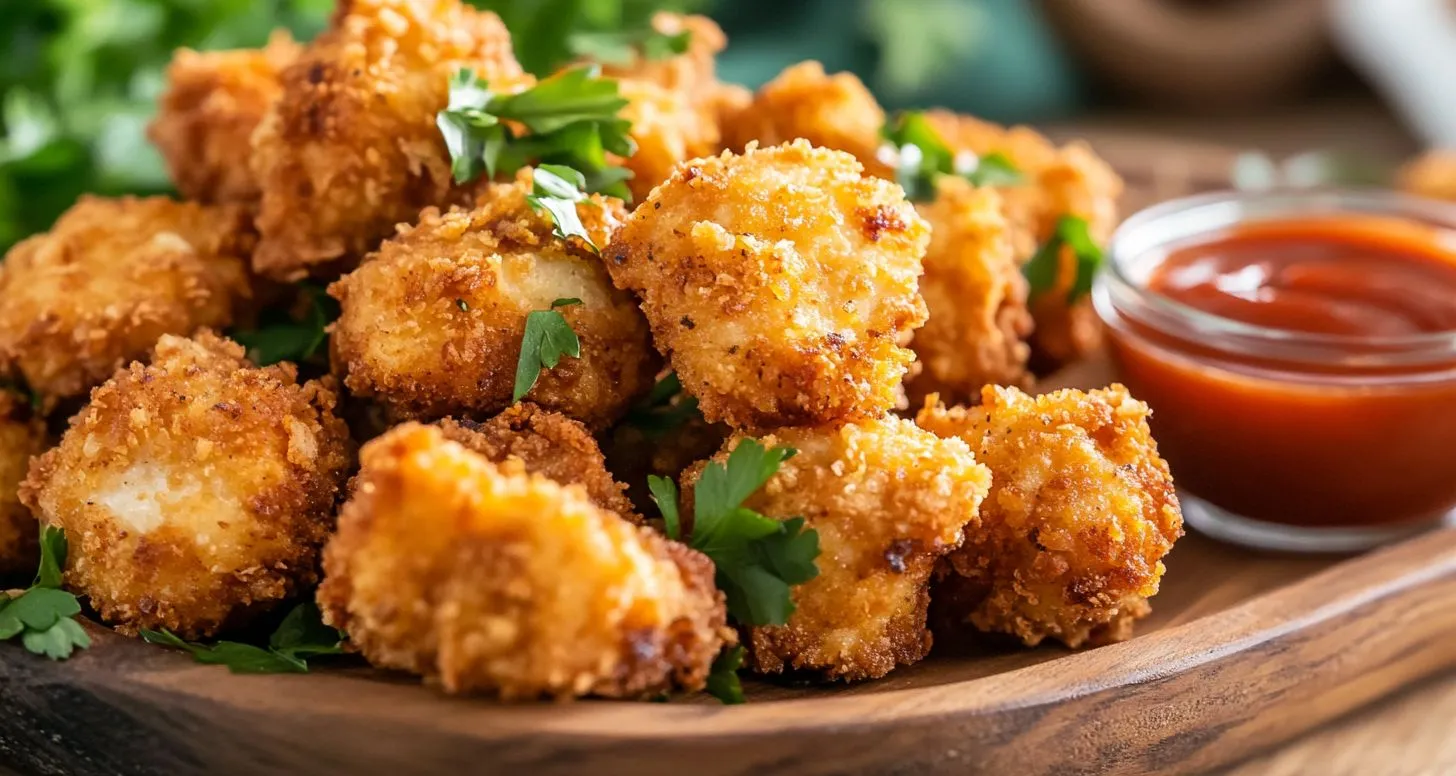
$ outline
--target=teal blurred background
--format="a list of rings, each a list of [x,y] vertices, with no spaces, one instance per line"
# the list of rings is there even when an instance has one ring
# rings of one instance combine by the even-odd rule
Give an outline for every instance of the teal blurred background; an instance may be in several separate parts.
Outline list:
[[[111,194],[164,192],[169,187],[159,158],[142,134],[174,47],[210,49],[261,45],[273,27],[286,27],[305,40],[323,27],[333,0],[0,0],[0,249],[33,232],[42,230],[83,191]],[[1068,113],[1078,101],[1070,68],[1030,3],[1018,0],[477,0],[473,4],[498,11],[513,29],[542,20],[572,19],[577,25],[607,27],[661,8],[709,13],[723,25],[732,42],[720,61],[720,77],[755,87],[792,62],[820,58],[828,69],[858,72],[888,107],[940,104],[1004,121],[1040,120]]]

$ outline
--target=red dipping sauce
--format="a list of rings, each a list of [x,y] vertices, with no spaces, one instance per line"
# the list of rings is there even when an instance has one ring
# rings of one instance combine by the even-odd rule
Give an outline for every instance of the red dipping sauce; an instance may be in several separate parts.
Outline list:
[[[1456,208],[1393,194],[1221,194],[1164,205],[1132,218],[1113,240],[1111,271],[1096,291],[1097,308],[1109,327],[1112,357],[1132,392],[1153,407],[1152,429],[1185,497],[1189,523],[1227,539],[1287,549],[1353,549],[1385,541],[1438,522],[1456,503]]]

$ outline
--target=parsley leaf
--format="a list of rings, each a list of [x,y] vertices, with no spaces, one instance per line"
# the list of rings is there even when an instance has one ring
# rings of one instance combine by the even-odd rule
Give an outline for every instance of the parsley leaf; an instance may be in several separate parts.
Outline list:
[[[267,366],[284,361],[303,363],[327,353],[327,327],[339,316],[339,306],[319,284],[304,282],[299,285],[299,306],[303,308],[299,316],[275,312],[264,319],[256,329],[231,331],[231,337],[246,348],[249,359],[260,366]]]
[[[1083,217],[1067,214],[1059,219],[1049,239],[1041,245],[1022,269],[1033,295],[1044,293],[1055,287],[1059,273],[1063,247],[1070,248],[1076,260],[1076,274],[1067,296],[1067,304],[1072,304],[1091,291],[1094,279],[1104,260],[1104,252],[1091,237],[1088,223]]]
[[[664,519],[665,533],[670,539],[679,540],[681,532],[679,511],[678,507],[679,497],[677,486],[671,478],[657,475],[648,475],[648,486],[653,500],[657,505]]]
[[[735,646],[722,651],[712,664],[707,681],[706,691],[726,705],[743,704],[745,700],[740,680],[737,672],[742,664],[745,649],[741,646]]]
[[[454,179],[462,184],[484,173],[493,178],[531,164],[569,167],[581,174],[584,189],[625,199],[631,197],[624,182],[632,173],[609,162],[608,153],[626,157],[636,152],[635,142],[629,137],[630,123],[616,115],[627,105],[615,80],[602,77],[596,66],[580,66],[562,71],[540,81],[530,88],[513,94],[495,94],[471,69],[461,69],[449,80],[450,95],[447,107],[437,115],[437,123],[451,155]]]
[[[21,594],[0,603],[0,639],[8,640],[20,635],[24,647],[30,652],[56,660],[68,659],[75,650],[88,648],[91,642],[84,630],[74,618],[81,610],[80,604],[73,594],[60,589],[68,548],[63,530],[52,526],[44,526],[41,532],[41,558],[35,583]]]
[[[972,154],[957,154],[944,141],[923,112],[904,112],[886,124],[882,132],[889,145],[889,151],[895,163],[897,179],[911,201],[927,201],[935,198],[937,180],[943,175],[957,175],[977,186],[1011,185],[1022,181],[1022,173],[1004,153],[992,152],[978,158]]]
[[[692,33],[686,30],[674,35],[663,34],[648,25],[640,28],[611,31],[588,31],[573,33],[568,37],[568,47],[572,54],[602,63],[623,65],[632,63],[637,56],[650,61],[665,59],[688,51],[692,38]]]
[[[794,611],[791,587],[811,580],[819,573],[814,562],[819,554],[818,534],[800,517],[780,521],[743,507],[741,503],[764,485],[777,472],[782,462],[796,453],[792,448],[765,449],[757,440],[745,439],[731,452],[726,463],[710,461],[695,485],[693,526],[687,544],[708,556],[715,564],[717,585],[725,594],[730,615],[737,621],[750,626],[783,625]],[[669,523],[677,522],[677,492],[662,478],[649,481],[649,487]]]
[[[169,631],[141,630],[141,636],[146,642],[189,652],[198,663],[227,666],[232,673],[247,674],[280,673],[308,673],[307,658],[342,653],[343,634],[324,624],[316,604],[305,601],[292,609],[272,635],[267,648],[238,642],[222,641],[209,645],[185,641]]]
[[[701,417],[697,398],[683,393],[680,380],[674,372],[670,372],[657,382],[647,396],[631,408],[623,421],[640,430],[650,439],[658,439],[696,418]]]
[[[581,220],[577,208],[577,202],[589,201],[584,191],[586,184],[583,174],[573,169],[558,165],[542,164],[532,172],[532,193],[525,198],[534,212],[547,212],[553,224],[553,233],[558,239],[567,240],[573,236],[582,239],[595,253],[599,251]]]
[[[513,401],[519,401],[535,386],[542,368],[555,368],[563,355],[575,358],[580,358],[580,340],[565,318],[556,308],[581,304],[581,300],[573,298],[554,300],[549,309],[533,311],[527,315],[514,386]]]

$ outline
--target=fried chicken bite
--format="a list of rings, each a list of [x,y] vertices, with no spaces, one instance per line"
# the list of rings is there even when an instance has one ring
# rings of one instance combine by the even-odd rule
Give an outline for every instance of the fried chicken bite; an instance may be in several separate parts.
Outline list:
[[[250,166],[250,137],[282,90],[280,74],[298,55],[302,48],[284,30],[278,30],[263,49],[200,52],[185,48],[177,50],[166,72],[167,87],[159,100],[157,116],[147,128],[148,137],[161,153],[175,187],[187,199],[210,203],[255,203],[260,194]]]
[[[740,152],[753,140],[764,146],[782,144],[802,137],[816,146],[852,153],[870,172],[889,178],[893,173],[878,162],[876,153],[881,143],[880,133],[886,119],[884,111],[865,85],[852,73],[827,74],[818,61],[805,61],[787,68],[757,91],[750,106],[732,116],[723,129],[726,148]]]
[[[936,561],[962,543],[963,534],[976,530],[978,507],[990,487],[990,475],[961,440],[939,438],[904,419],[889,416],[847,425],[781,429],[759,440],[767,448],[786,446],[798,450],[744,506],[781,521],[802,515],[819,536],[818,577],[793,589],[794,612],[784,626],[750,628],[745,634],[745,665],[758,673],[810,672],[828,679],[851,681],[882,677],[897,666],[915,663],[928,654],[932,639],[927,626],[928,588]],[[683,476],[682,491],[688,495],[707,464],[701,461]],[[723,461],[745,437],[737,433],[712,460]]]
[[[457,443],[496,464],[503,464],[509,460],[518,461],[526,471],[544,476],[562,485],[581,485],[593,504],[637,524],[643,521],[626,495],[626,487],[615,480],[607,468],[601,449],[584,425],[561,414],[545,410],[533,404],[521,403],[508,408],[500,414],[483,423],[463,420],[446,419],[437,423],[445,438]]]
[[[967,623],[982,631],[1011,634],[1031,647],[1050,637],[1073,647],[1128,639],[1134,622],[1151,611],[1146,600],[1155,594],[1165,567],[1162,560],[1183,532],[1181,514],[1171,475],[1147,427],[1148,408],[1116,384],[1106,389],[1084,392],[1069,389],[1034,397],[1013,388],[986,387],[979,408],[949,408],[930,402],[918,416],[919,425],[941,436],[963,438],[991,471],[992,489],[981,509],[981,524],[942,565],[933,594],[937,625],[953,629]]]
[[[452,180],[450,156],[436,122],[436,113],[448,104],[448,80],[458,68],[471,67],[495,89],[507,91],[528,83],[512,53],[510,35],[495,14],[476,11],[457,0],[341,0],[330,24],[281,75],[283,92],[253,136],[252,169],[262,193],[257,223],[262,238],[252,264],[257,272],[279,280],[298,280],[307,275],[337,274],[378,245],[399,223],[410,222],[427,206],[446,206],[465,197]]]
[[[1456,150],[1434,150],[1426,153],[1406,165],[1398,174],[1398,187],[1406,192],[1434,199],[1456,201]]]
[[[19,493],[42,523],[63,529],[69,541],[66,587],[88,598],[104,621],[129,636],[141,629],[167,629],[187,639],[211,637],[294,595],[317,581],[317,556],[333,524],[334,506],[353,459],[347,428],[334,416],[335,394],[326,382],[297,383],[292,364],[257,369],[244,359],[242,347],[204,330],[192,339],[163,335],[148,366],[135,362],[93,392],[90,403],[71,422],[59,445],[35,460]]]
[[[600,429],[610,425],[650,384],[660,362],[650,343],[647,326],[632,297],[612,287],[599,256],[578,238],[556,239],[549,215],[533,211],[526,199],[531,190],[531,172],[523,169],[514,183],[490,185],[474,210],[425,210],[414,227],[402,227],[356,270],[330,286],[329,293],[339,301],[343,312],[332,328],[331,354],[334,370],[352,394],[379,402],[393,420],[428,420],[449,416],[485,418],[510,406],[528,313],[549,309],[556,299],[576,298],[582,303],[556,309],[580,338],[580,358],[563,357],[555,368],[544,369],[526,399]],[[621,202],[596,195],[577,206],[579,215],[594,244],[603,246],[623,214]]]
[[[602,256],[616,286],[639,295],[655,341],[710,422],[724,421],[738,428],[813,424],[877,416],[895,404],[899,382],[914,354],[902,345],[927,316],[917,285],[930,230],[895,183],[863,176],[859,163],[847,153],[815,148],[802,139],[788,145],[702,159],[681,167],[627,218]]]
[[[1062,215],[1075,215],[1086,219],[1094,241],[1105,247],[1118,222],[1117,201],[1124,187],[1119,176],[1082,141],[1058,147],[1029,127],[1005,128],[967,116],[933,110],[926,115],[946,143],[954,149],[982,155],[998,152],[1006,155],[1024,175],[1024,182],[999,188],[1008,221],[1012,227],[1013,248],[1019,264],[1024,264],[1053,234]],[[1030,341],[1035,369],[1042,374],[1078,359],[1101,346],[1101,328],[1088,298],[1068,306],[1065,299],[1075,280],[1077,262],[1069,249],[1063,251],[1058,279],[1052,288],[1031,294],[1028,305],[1036,323]]]
[[[713,660],[729,637],[723,596],[715,587],[713,565],[705,556],[595,506],[580,486],[562,486],[544,477],[496,465],[449,439],[438,429],[411,423],[365,445],[355,492],[341,513],[338,532],[325,549],[325,579],[317,595],[326,622],[347,632],[351,642],[376,666],[415,672],[440,683],[449,693],[484,692],[509,700],[590,695],[623,698],[645,697],[675,689],[701,690]]]
[[[719,147],[719,133],[715,112],[698,107],[685,93],[665,89],[653,82],[630,80],[619,80],[619,94],[629,102],[620,115],[631,122],[630,135],[637,145],[637,151],[621,163],[634,174],[627,182],[634,202],[642,202],[655,186],[668,178],[676,165],[687,160],[715,154]]]
[[[0,374],[17,374],[44,399],[47,412],[60,400],[82,396],[128,361],[143,356],[163,334],[189,335],[199,327],[227,327],[250,313],[252,292],[245,265],[254,240],[246,210],[239,205],[210,206],[172,201],[164,197],[112,199],[84,196],[58,219],[50,231],[15,244],[0,264]]]
[[[930,314],[927,323],[915,333],[911,344],[924,370],[906,383],[911,406],[921,406],[926,395],[934,392],[955,403],[978,399],[984,384],[1027,386],[1030,380],[1026,368],[1029,349],[1024,341],[1033,323],[1026,309],[1026,283],[1012,252],[1009,226],[1002,213],[1001,196],[991,188],[976,188],[960,177],[946,176],[939,181],[936,199],[917,208],[931,226],[931,241],[924,261],[925,271],[919,286]]]
[[[32,413],[25,398],[14,392],[0,388],[0,576],[20,575],[33,573],[38,562],[38,527],[36,519],[20,501],[18,489],[26,474],[32,456],[42,454],[46,440],[46,429],[43,421]]]

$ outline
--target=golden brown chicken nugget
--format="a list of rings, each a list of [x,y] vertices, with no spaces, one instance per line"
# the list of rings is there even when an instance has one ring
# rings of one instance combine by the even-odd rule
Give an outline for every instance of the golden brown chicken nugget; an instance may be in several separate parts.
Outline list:
[[[634,202],[642,202],[655,186],[667,179],[678,164],[687,160],[714,154],[719,150],[719,133],[715,112],[698,107],[686,94],[666,89],[648,81],[620,80],[619,93],[629,102],[619,115],[631,122],[630,135],[637,145],[637,151],[622,162],[634,175],[627,182]]]
[[[209,637],[289,598],[316,582],[318,553],[333,524],[334,508],[353,458],[346,426],[334,416],[335,394],[325,382],[298,384],[292,364],[257,369],[244,359],[242,347],[204,330],[192,339],[163,335],[148,366],[134,363],[96,390],[56,447],[34,461],[20,496],[43,523],[63,529],[69,541],[66,587],[89,599],[104,621],[131,636],[141,629],[167,629],[187,639]]]
[[[1009,226],[1003,215],[1000,195],[991,188],[976,188],[963,179],[946,175],[939,183],[935,200],[917,207],[931,227],[932,237],[924,262],[925,272],[919,284],[930,315],[925,326],[916,331],[911,344],[924,370],[906,383],[911,406],[920,406],[927,394],[937,393],[950,402],[978,401],[983,386],[990,384],[1025,386],[1030,382],[1026,367],[1029,349],[1024,341],[1033,324],[1026,308],[1027,286],[1012,252]]]
[[[1456,150],[1434,150],[1424,154],[1403,167],[1398,176],[1398,184],[1401,189],[1410,193],[1429,198],[1456,201]]]
[[[1130,637],[1132,622],[1150,611],[1146,600],[1157,593],[1166,555],[1183,532],[1181,514],[1172,479],[1147,426],[1148,407],[1115,384],[1106,389],[1087,392],[1065,390],[1034,397],[1013,388],[985,387],[981,406],[968,408],[928,404],[917,419],[921,426],[941,436],[963,438],[992,473],[992,489],[981,509],[981,524],[943,564],[933,595],[938,622],[952,629],[967,622],[982,631],[1012,634],[1030,646],[1052,637],[1072,647]]]
[[[339,529],[325,550],[325,579],[317,594],[326,622],[347,632],[351,643],[376,666],[415,672],[440,683],[448,693],[488,692],[509,700],[579,696],[644,697],[675,689],[700,690],[726,637],[724,596],[714,586],[712,562],[698,553],[594,506],[580,486],[563,487],[541,476],[506,472],[432,428],[411,422],[365,445],[355,492],[340,514]]]
[[[640,296],[654,339],[708,420],[742,428],[808,424],[877,416],[895,404],[901,378],[914,354],[902,345],[927,316],[917,285],[930,230],[894,183],[864,176],[852,155],[796,143],[703,159],[681,167],[630,215],[602,256],[615,284]]]
[[[159,100],[157,115],[146,132],[161,153],[175,187],[187,199],[213,203],[223,202],[254,203],[260,194],[250,166],[251,135],[282,91],[280,72],[297,57],[302,48],[284,31],[278,30],[263,49],[200,52],[185,48],[177,50],[166,72],[167,87]]]
[[[743,506],[781,520],[802,516],[819,535],[818,577],[793,589],[794,612],[784,626],[751,628],[747,635],[745,665],[760,673],[804,671],[846,681],[882,677],[897,666],[917,662],[928,653],[932,637],[926,626],[930,579],[937,560],[961,544],[964,533],[976,531],[978,507],[990,487],[990,475],[961,440],[939,438],[904,419],[885,417],[853,424],[777,430],[759,441],[767,448],[786,446],[797,450],[761,490],[746,500]],[[683,491],[689,493],[706,465],[700,463],[683,476]],[[713,460],[723,461],[745,437],[736,434]]]
[[[452,178],[450,157],[435,117],[448,103],[448,81],[459,68],[472,68],[496,89],[525,83],[506,28],[494,14],[476,11],[456,0],[341,0],[329,27],[282,73],[283,92],[253,137],[252,168],[262,194],[257,224],[262,238],[252,264],[257,272],[279,280],[297,280],[309,274],[336,274],[376,247],[400,223],[412,222],[424,206],[446,206],[463,194]]]
[[[551,218],[530,208],[531,172],[524,169],[514,183],[490,185],[474,210],[424,211],[415,227],[403,227],[353,272],[329,287],[343,311],[332,329],[331,346],[334,369],[351,393],[380,403],[394,420],[429,420],[448,416],[485,418],[510,406],[528,316],[562,299],[579,299],[580,303],[556,308],[580,339],[580,358],[562,357],[556,367],[543,370],[526,399],[600,429],[619,417],[638,395],[648,390],[660,362],[650,343],[647,325],[631,296],[613,288],[599,256],[579,238],[555,238]],[[596,196],[576,206],[584,227],[595,245],[603,245],[624,214],[618,200]]]
[[[44,423],[31,410],[26,399],[17,393],[0,387],[0,575],[8,576],[34,573],[38,562],[38,523],[28,508],[21,503],[18,493],[19,485],[25,477],[32,456],[40,454],[45,448],[46,430]]]
[[[245,264],[254,240],[246,210],[238,205],[213,206],[176,202],[164,197],[111,199],[84,196],[46,232],[16,244],[0,264],[0,373],[20,374],[32,390],[43,396],[48,410],[60,399],[82,396],[127,362],[144,356],[162,334],[188,335],[200,327],[226,327],[248,313],[252,294]]]
[[[723,128],[726,148],[740,152],[753,140],[764,146],[777,145],[803,137],[815,146],[845,151],[852,154],[873,173],[889,176],[889,170],[881,167],[876,155],[881,142],[881,130],[886,120],[884,111],[865,85],[852,73],[827,74],[818,61],[805,61],[789,67],[759,89],[748,107],[732,116]]]
[[[581,485],[595,505],[635,523],[643,522],[626,495],[626,487],[615,480],[606,467],[604,456],[597,442],[583,424],[558,413],[548,411],[529,403],[520,403],[483,423],[466,420],[445,419],[438,424],[445,437],[499,465],[511,460],[517,460],[526,471],[541,475],[562,485]]]

